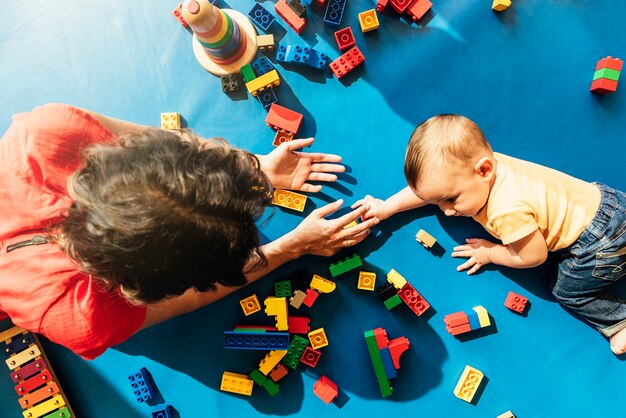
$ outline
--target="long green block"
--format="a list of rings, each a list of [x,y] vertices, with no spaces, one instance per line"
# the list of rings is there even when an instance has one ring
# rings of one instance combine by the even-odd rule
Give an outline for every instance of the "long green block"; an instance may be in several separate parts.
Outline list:
[[[376,378],[380,388],[382,396],[385,397],[392,395],[393,389],[387,377],[383,363],[373,330],[363,332],[374,370]]]
[[[361,258],[358,254],[354,254],[354,255],[350,257],[335,263],[331,264],[329,268],[332,278],[342,274],[359,267],[363,265]]]
[[[593,79],[594,81],[601,78],[617,81],[619,80],[620,72],[620,71],[615,70],[608,68],[602,68],[602,69],[595,71]]]
[[[247,65],[242,66],[240,70],[245,82],[247,83],[255,79],[256,77],[252,68],[250,64],[245,64]]]
[[[292,340],[289,346],[287,354],[283,357],[282,362],[289,367],[293,369],[296,369],[304,352],[306,347],[309,343],[308,339],[295,335]]]
[[[264,385],[268,379],[259,369],[255,369],[254,371],[249,374],[250,379],[251,379],[256,383],[261,386],[265,386]]]
[[[398,294],[396,294],[390,298],[385,301],[384,303],[388,310],[391,310],[402,303],[402,300]]]
[[[267,379],[265,383],[263,385],[264,389],[272,396],[276,395],[279,391],[280,388],[278,384],[274,382],[271,379]]]

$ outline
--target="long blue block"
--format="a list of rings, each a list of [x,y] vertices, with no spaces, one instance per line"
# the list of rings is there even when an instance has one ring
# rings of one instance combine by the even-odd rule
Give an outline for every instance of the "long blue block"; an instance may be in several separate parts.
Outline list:
[[[381,348],[380,352],[383,365],[387,378],[391,380],[397,377],[397,373],[395,367],[394,369],[393,361],[388,348]]]
[[[289,346],[289,332],[269,332],[261,333],[247,332],[225,331],[224,334],[224,348],[231,349],[269,350],[288,350]]]
[[[466,313],[469,321],[469,324],[471,328],[471,330],[475,330],[481,328],[479,319],[477,313],[473,310],[471,310]]]
[[[346,3],[346,0],[329,0],[325,13],[324,19],[323,19],[326,24],[337,27],[340,26]]]
[[[274,16],[266,9],[256,2],[253,7],[248,13],[248,15],[252,20],[258,26],[266,32],[275,19]]]
[[[131,385],[133,392],[136,397],[137,402],[144,402],[149,400],[154,397],[154,388],[151,382],[150,376],[146,368],[144,367],[133,373],[128,375],[128,379]]]
[[[326,69],[327,59],[327,55],[312,48],[309,53],[309,57],[307,65],[313,68],[322,69]]]

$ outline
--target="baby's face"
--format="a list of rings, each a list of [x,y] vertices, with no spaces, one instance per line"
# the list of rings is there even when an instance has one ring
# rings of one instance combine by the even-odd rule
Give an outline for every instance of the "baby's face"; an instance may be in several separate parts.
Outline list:
[[[473,217],[484,207],[488,199],[495,171],[487,173],[469,167],[460,169],[440,170],[438,175],[432,175],[418,183],[418,187],[413,189],[414,193],[421,199],[431,204],[438,205],[446,216],[458,216]]]

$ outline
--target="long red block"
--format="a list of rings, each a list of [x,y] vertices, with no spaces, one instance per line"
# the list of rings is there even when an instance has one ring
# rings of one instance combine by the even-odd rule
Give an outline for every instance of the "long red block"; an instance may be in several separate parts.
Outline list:
[[[389,341],[388,338],[386,331],[382,328],[377,328],[373,330],[373,331],[376,341],[378,349],[388,348]]]
[[[461,311],[455,313],[449,314],[444,317],[444,324],[450,327],[454,327],[462,325],[469,324],[469,319],[466,313]]]
[[[410,346],[409,340],[405,337],[399,337],[390,341],[388,346],[392,359],[395,370],[400,368],[400,358],[404,351],[408,350]]]
[[[432,6],[431,0],[415,0],[406,10],[407,15],[415,22],[423,17],[428,11]]]
[[[615,92],[617,88],[618,82],[616,81],[603,78],[598,79],[593,81],[589,91],[601,94],[607,94]]]
[[[329,65],[332,71],[338,79],[340,79],[359,65],[365,61],[365,59],[358,47],[354,46],[349,50],[334,61]]]
[[[306,317],[293,316],[289,316],[288,321],[288,332],[292,334],[307,334],[310,330],[309,324],[310,322],[310,318]]]
[[[275,103],[271,105],[265,121],[267,125],[277,130],[282,129],[290,133],[296,134],[300,126],[303,119],[303,115]]]
[[[279,0],[275,5],[275,10],[278,15],[298,34],[300,34],[304,28],[306,23],[304,19],[299,17],[289,6],[285,0]]]
[[[471,327],[469,323],[468,324],[460,325],[461,326],[452,327],[446,326],[446,331],[452,335],[456,335],[464,333],[471,331]]]
[[[421,316],[424,312],[430,308],[430,304],[422,297],[420,293],[415,290],[408,281],[398,292],[398,294],[405,304],[407,304],[412,311],[418,315],[416,316]]]
[[[521,313],[525,310],[528,299],[525,297],[515,293],[510,290],[504,303],[504,306],[514,311]]]

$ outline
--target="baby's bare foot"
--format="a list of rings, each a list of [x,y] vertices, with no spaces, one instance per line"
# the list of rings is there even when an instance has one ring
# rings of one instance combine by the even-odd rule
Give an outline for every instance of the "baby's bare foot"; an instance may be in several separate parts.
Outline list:
[[[610,347],[614,354],[619,355],[626,353],[626,327],[620,331],[612,336],[610,339]]]

